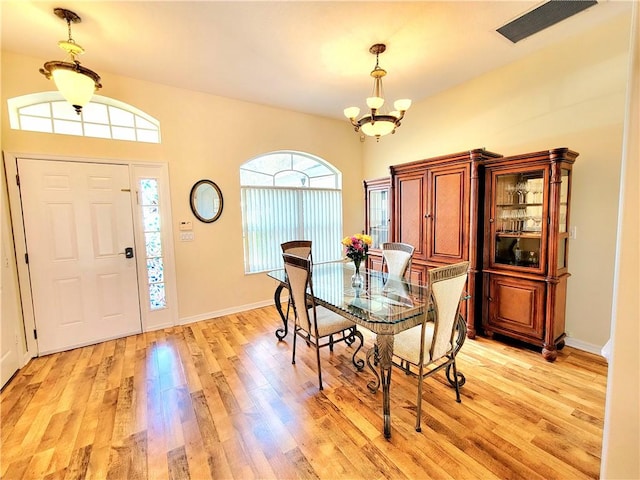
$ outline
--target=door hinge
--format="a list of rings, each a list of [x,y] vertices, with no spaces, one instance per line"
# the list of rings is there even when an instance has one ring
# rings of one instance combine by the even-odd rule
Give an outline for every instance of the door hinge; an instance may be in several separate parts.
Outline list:
[[[19,187],[20,185],[20,179],[19,174],[16,174],[16,182]]]
[[[28,264],[29,264],[29,260],[28,253],[25,253],[25,263]]]
[[[37,330],[35,329],[33,330],[34,338],[35,339],[37,340]]]

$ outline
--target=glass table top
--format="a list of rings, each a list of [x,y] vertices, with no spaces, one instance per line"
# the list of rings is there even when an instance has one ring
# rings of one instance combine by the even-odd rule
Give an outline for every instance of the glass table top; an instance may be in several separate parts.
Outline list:
[[[314,296],[319,304],[324,305],[356,317],[366,322],[384,324],[396,324],[421,315],[425,313],[429,306],[427,285],[411,284],[404,278],[390,276],[379,271],[368,270],[361,266],[360,272],[364,280],[363,288],[353,288],[351,277],[356,273],[352,262],[332,262],[314,264],[312,272],[312,283]],[[285,284],[286,278],[284,269],[268,272],[270,277]]]

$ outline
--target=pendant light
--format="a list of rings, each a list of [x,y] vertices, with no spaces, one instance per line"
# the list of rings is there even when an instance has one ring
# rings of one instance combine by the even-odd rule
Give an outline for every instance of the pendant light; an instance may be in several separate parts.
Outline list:
[[[81,65],[76,56],[84,53],[84,49],[73,40],[71,33],[71,23],[80,23],[81,19],[75,12],[61,8],[55,8],[54,13],[60,18],[67,22],[68,30],[68,39],[57,42],[59,47],[69,55],[71,61],[47,61],[39,71],[49,79],[53,78],[57,88],[64,97],[74,108],[78,115],[81,113],[82,107],[86,105],[92,97],[94,92],[102,87],[100,76],[93,71]]]

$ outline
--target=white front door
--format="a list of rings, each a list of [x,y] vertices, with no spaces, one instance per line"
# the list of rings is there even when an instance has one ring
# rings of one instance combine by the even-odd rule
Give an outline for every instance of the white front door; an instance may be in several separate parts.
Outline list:
[[[129,181],[129,166],[123,165],[39,160],[19,158],[18,169],[35,321],[39,355],[50,353],[141,332],[140,312],[135,258],[126,258],[125,249],[130,248],[135,252]]]

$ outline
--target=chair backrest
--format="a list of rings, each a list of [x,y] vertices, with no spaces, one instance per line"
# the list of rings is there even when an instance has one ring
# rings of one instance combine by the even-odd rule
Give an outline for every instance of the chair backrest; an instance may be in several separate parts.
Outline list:
[[[393,242],[386,242],[382,244],[383,268],[386,264],[387,271],[390,276],[404,277],[410,267],[414,250],[413,246],[405,243]]]
[[[467,277],[469,262],[466,261],[442,267],[428,270],[428,279],[435,316],[433,339],[430,351],[430,359],[437,359],[447,354],[453,347],[453,339],[457,317],[464,287]]]
[[[312,240],[294,240],[292,241],[288,241],[281,244],[282,252],[294,255],[312,260],[311,256],[312,246]]]
[[[295,316],[306,330],[317,337],[317,330],[315,324],[315,303],[313,300],[313,295],[311,265],[311,259],[288,253],[283,253],[283,258],[287,280],[289,286],[290,300],[293,306]],[[307,289],[311,295],[311,316],[307,307]]]

